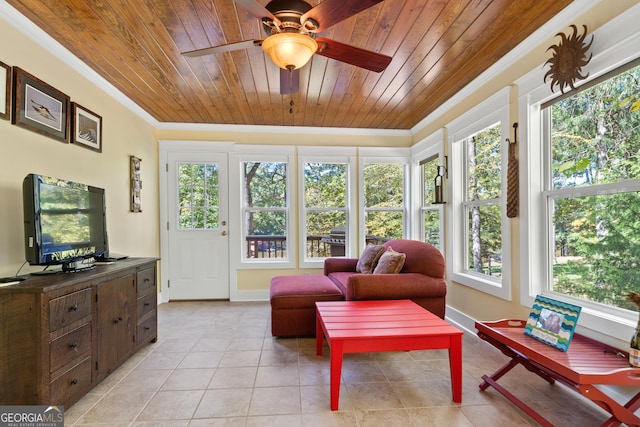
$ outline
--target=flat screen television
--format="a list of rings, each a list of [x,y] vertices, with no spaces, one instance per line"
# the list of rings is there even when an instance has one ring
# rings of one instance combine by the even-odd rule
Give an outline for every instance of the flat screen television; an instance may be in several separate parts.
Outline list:
[[[89,268],[92,264],[85,264],[83,260],[108,256],[108,243],[106,223],[105,193],[103,189],[65,180],[33,174],[25,176],[23,184],[25,250],[26,260],[32,265],[54,265],[61,264],[63,272]]]

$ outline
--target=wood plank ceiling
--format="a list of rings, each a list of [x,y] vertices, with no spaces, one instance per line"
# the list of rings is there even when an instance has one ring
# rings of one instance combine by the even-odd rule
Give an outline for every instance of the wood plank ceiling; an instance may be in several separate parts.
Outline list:
[[[280,95],[279,70],[258,47],[197,58],[185,58],[181,52],[222,44],[266,37],[257,18],[230,0],[6,0],[11,5],[68,49],[160,122],[335,127],[385,129],[410,129],[566,6],[571,0],[386,0],[326,30],[321,36],[394,57],[389,66],[383,73],[372,72],[317,55],[300,72],[300,91],[292,95]],[[320,0],[309,0],[313,7]],[[291,100],[296,104],[290,114]],[[268,0],[257,0],[264,6]]]

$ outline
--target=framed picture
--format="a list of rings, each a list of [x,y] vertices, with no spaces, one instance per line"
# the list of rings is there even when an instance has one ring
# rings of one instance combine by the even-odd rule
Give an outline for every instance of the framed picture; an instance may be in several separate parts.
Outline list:
[[[25,128],[65,143],[69,142],[69,131],[70,117],[69,113],[70,99],[67,95],[40,80],[34,76],[17,67],[13,67],[13,108],[12,123]]]
[[[80,145],[84,147],[98,152],[102,152],[102,117],[74,102],[72,104],[72,135],[71,142]]]
[[[142,212],[141,205],[141,191],[142,187],[141,174],[141,159],[134,156],[130,156],[130,208],[131,212]]]
[[[535,299],[530,315],[524,329],[524,333],[562,351],[567,351],[575,330],[581,310],[581,306],[566,303],[539,295]]]
[[[11,67],[7,65],[0,61],[0,119],[8,120],[10,117],[10,107],[11,91]]]

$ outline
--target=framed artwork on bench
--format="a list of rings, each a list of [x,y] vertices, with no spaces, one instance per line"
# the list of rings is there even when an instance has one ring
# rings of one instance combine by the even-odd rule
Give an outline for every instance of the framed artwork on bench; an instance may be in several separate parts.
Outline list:
[[[575,330],[581,310],[579,306],[555,300],[541,295],[537,295],[533,304],[532,310],[525,326],[524,333],[544,343],[563,351],[567,352]]]

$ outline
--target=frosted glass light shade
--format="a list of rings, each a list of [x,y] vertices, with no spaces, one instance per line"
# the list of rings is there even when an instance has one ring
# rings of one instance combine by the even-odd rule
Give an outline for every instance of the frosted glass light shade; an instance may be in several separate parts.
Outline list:
[[[267,37],[262,43],[262,47],[265,52],[278,67],[285,69],[298,69],[305,65],[311,58],[318,48],[317,42],[311,37],[297,33],[279,33]]]

